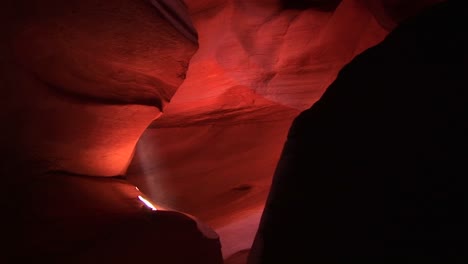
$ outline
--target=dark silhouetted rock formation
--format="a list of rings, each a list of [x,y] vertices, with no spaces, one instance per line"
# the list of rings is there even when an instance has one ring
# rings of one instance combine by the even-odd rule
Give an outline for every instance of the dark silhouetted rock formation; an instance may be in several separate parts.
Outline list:
[[[361,261],[370,260],[375,263],[463,263],[467,260],[465,239],[462,231],[466,226],[466,192],[463,180],[468,175],[467,166],[467,93],[465,79],[466,69],[464,21],[466,13],[460,2],[451,1],[432,8],[402,24],[380,44],[364,52],[343,68],[336,80],[327,90],[318,102],[297,117],[292,126],[275,174],[272,187],[262,219],[250,263],[366,263]]]

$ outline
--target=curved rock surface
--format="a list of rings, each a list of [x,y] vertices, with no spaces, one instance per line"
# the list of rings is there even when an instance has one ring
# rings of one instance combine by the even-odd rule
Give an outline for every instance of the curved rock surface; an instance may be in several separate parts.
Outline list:
[[[198,32],[199,48],[191,60],[187,77],[160,118],[151,124],[138,143],[135,155],[128,172],[128,179],[137,185],[155,201],[169,207],[195,215],[218,231],[223,245],[223,253],[226,258],[239,251],[250,248],[270,185],[272,176],[290,125],[295,116],[318,100],[327,86],[332,82],[341,68],[355,56],[367,48],[379,42],[386,34],[369,12],[359,1],[347,0],[341,2],[334,10],[317,9],[310,3],[304,8],[293,8],[280,1],[186,1],[195,27]]]
[[[9,155],[17,155],[16,162],[22,160],[27,167],[34,163],[46,170],[62,170],[85,175],[112,176],[124,174],[132,155],[135,144],[142,132],[160,113],[183,80],[190,59],[198,46],[183,36],[158,14],[157,9],[143,1],[116,1],[110,2],[94,0],[65,2],[49,0],[45,1],[17,1],[6,4],[2,7],[2,27],[1,72],[2,87],[4,92],[2,99],[2,121],[11,124],[2,132],[9,136],[2,137],[2,146],[9,150]]]
[[[42,262],[53,263],[96,263],[104,260],[116,263],[129,263],[130,259],[137,261],[153,260],[155,252],[161,251],[158,258],[165,263],[187,263],[187,258],[202,264],[222,262],[218,239],[206,240],[189,216],[159,213],[154,222],[147,222],[147,213],[140,210],[141,205],[133,186],[113,178],[98,180],[74,178],[70,175],[97,176],[117,176],[125,174],[133,154],[136,142],[147,127],[161,112],[185,77],[189,61],[197,48],[197,44],[182,34],[149,3],[144,1],[102,1],[98,0],[72,1],[20,1],[2,3],[0,13],[0,84],[2,91],[0,102],[0,117],[3,123],[0,140],[2,146],[0,168],[3,190],[0,195],[0,204],[2,209],[1,232],[6,245],[1,250],[0,263]],[[200,245],[199,251],[188,246]],[[177,240],[186,240],[185,246]]]

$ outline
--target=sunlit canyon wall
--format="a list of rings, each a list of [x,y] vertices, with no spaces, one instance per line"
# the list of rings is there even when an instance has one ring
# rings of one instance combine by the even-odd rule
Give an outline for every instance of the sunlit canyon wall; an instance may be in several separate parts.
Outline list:
[[[161,205],[195,215],[215,229],[220,235],[225,257],[250,247],[259,221],[274,170],[292,120],[301,111],[310,107],[321,95],[342,67],[359,53],[380,41],[387,34],[359,2],[346,0],[331,10],[315,8],[287,8],[278,1],[186,1],[195,27],[198,32],[199,48],[192,58],[186,79],[178,90],[160,118],[151,124],[138,143],[133,161],[128,172],[129,180],[137,185],[155,201]]]

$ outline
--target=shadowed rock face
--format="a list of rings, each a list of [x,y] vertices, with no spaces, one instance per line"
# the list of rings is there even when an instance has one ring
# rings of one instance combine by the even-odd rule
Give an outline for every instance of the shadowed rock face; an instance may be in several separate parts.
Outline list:
[[[464,215],[466,195],[462,182],[468,172],[466,166],[467,129],[466,110],[468,99],[464,83],[466,59],[463,55],[466,47],[461,19],[465,14],[459,2],[449,1],[405,22],[385,39],[382,43],[360,55],[344,68],[319,101],[295,119],[276,170],[272,187],[249,263],[285,263],[296,259],[326,263],[357,263],[362,262],[385,263],[422,262],[441,263],[456,263],[466,261],[466,250],[462,230],[467,223]]]
[[[195,220],[180,213],[162,210],[152,211],[135,197],[143,194],[122,178],[104,177],[87,177],[57,173],[50,173],[29,181],[29,185],[23,185],[24,194],[14,196],[14,204],[19,207],[14,211],[16,223],[2,233],[7,245],[3,247],[2,256],[3,263],[28,263],[38,261],[46,261],[50,263],[105,263],[109,262],[122,264],[133,263],[154,263],[181,264],[186,263],[209,264],[223,264],[218,238],[200,230]]]

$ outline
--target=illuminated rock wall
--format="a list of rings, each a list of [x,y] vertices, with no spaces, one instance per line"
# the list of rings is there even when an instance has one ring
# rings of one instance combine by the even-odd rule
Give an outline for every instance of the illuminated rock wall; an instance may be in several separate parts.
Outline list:
[[[1,115],[4,123],[11,124],[2,131],[8,136],[2,137],[2,146],[9,150],[9,156],[16,155],[20,166],[34,163],[46,170],[61,170],[84,175],[111,176],[124,174],[137,140],[146,127],[157,117],[182,82],[190,59],[197,48],[196,44],[184,37],[159,15],[157,9],[145,2],[123,1],[106,2],[97,0],[64,2],[51,0],[47,1],[18,1],[6,4],[2,9],[2,25],[3,37],[1,53],[2,81],[3,90]]]
[[[325,11],[311,7],[304,9],[285,8],[280,1],[187,1],[199,39],[199,49],[192,58],[186,79],[160,118],[153,123],[141,138],[128,174],[130,181],[136,184],[154,200],[170,208],[191,213],[214,227],[220,234],[225,258],[251,246],[274,170],[293,118],[301,111],[311,106],[322,94],[341,68],[355,56],[367,48],[379,42],[388,33],[380,27],[369,12],[358,1],[345,0],[336,9]]]

